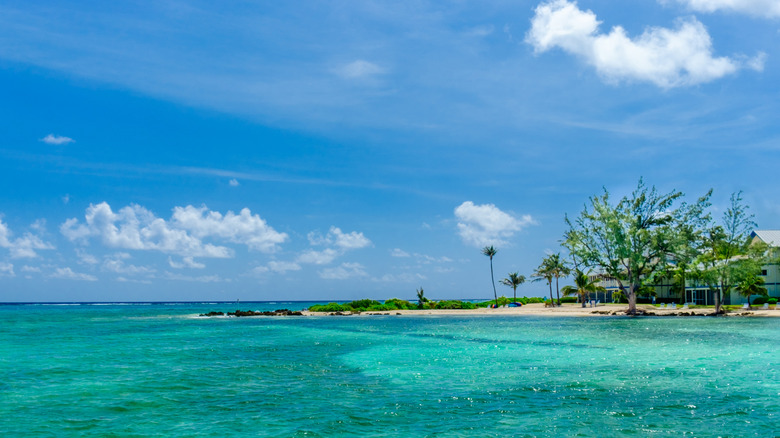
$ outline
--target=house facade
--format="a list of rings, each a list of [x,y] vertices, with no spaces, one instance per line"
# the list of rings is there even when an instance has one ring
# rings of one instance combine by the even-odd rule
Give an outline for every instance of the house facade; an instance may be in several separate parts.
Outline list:
[[[780,299],[780,265],[776,262],[780,256],[780,230],[755,230],[751,235],[751,244],[762,242],[769,246],[773,263],[762,266],[761,276],[765,282],[763,286],[767,288],[768,296]],[[686,281],[684,302],[702,305],[715,305],[715,300],[714,292],[706,285],[698,284],[693,281]],[[679,292],[674,289],[671,279],[663,279],[659,284],[653,285],[655,292],[656,299],[663,302],[680,301]],[[612,301],[613,294],[619,291],[619,287],[615,279],[603,278],[599,281],[601,286],[607,289],[605,295],[605,301]],[[723,297],[723,304],[744,304],[748,300],[733,289]]]

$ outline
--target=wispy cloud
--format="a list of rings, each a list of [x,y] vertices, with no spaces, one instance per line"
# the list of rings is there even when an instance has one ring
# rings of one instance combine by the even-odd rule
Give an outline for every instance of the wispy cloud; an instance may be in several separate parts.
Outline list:
[[[345,78],[354,79],[377,75],[378,74],[383,73],[384,70],[376,64],[365,60],[356,60],[347,64],[340,66],[336,71],[337,74]]]
[[[673,1],[684,5],[693,11],[710,13],[719,11],[739,13],[768,18],[780,18],[780,1],[777,0],[661,0],[661,3],[669,3]]]
[[[69,266],[64,268],[55,268],[54,272],[49,277],[53,278],[70,280],[87,281],[98,281],[97,277],[89,274],[84,273],[80,273],[74,272]]]
[[[58,136],[53,134],[49,134],[39,140],[43,142],[52,145],[60,145],[67,144],[75,142],[75,140],[71,138],[63,136]]]
[[[319,276],[324,279],[331,280],[343,280],[360,277],[367,277],[368,275],[363,265],[359,263],[342,263],[340,266],[332,268],[328,268],[318,271]]]

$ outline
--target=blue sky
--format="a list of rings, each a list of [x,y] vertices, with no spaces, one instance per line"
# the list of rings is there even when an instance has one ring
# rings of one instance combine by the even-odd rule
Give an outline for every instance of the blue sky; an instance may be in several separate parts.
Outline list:
[[[419,1],[201,2],[197,1],[119,2],[26,2],[9,0],[0,9],[0,301],[299,300],[412,297],[419,286],[433,299],[491,297],[489,262],[478,250],[487,243],[500,248],[494,262],[497,279],[515,270],[528,276],[548,252],[558,252],[566,214],[577,215],[587,198],[605,187],[618,196],[629,192],[641,176],[661,190],[682,190],[691,200],[714,188],[713,212],[718,217],[732,192],[742,190],[760,229],[780,228],[780,98],[780,0],[646,0],[629,3],[602,1]],[[544,295],[544,283],[521,285],[519,295]]]

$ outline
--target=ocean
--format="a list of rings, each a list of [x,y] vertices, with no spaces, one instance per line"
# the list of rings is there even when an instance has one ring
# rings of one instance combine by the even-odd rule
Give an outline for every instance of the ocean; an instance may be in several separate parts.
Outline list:
[[[185,436],[340,437],[609,436],[780,437],[780,318],[629,317],[370,316],[202,318],[196,315],[209,311],[301,309],[313,303],[241,303],[0,305],[0,435],[26,437],[154,437]]]

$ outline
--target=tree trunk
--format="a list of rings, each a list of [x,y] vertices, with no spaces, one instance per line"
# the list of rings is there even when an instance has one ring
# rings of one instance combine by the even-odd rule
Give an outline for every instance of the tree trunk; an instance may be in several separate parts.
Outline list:
[[[551,305],[553,307],[555,307],[555,301],[552,293],[551,280],[548,283],[550,291]]]
[[[513,288],[513,302],[517,303],[516,294],[516,287],[518,286],[514,285]]]
[[[559,307],[561,305],[559,287],[558,278],[556,275],[556,287],[557,303]]]
[[[495,302],[496,304],[496,308],[498,308],[497,292],[496,291],[494,278],[492,260],[492,255],[490,258],[491,276],[491,280],[494,291]]]

